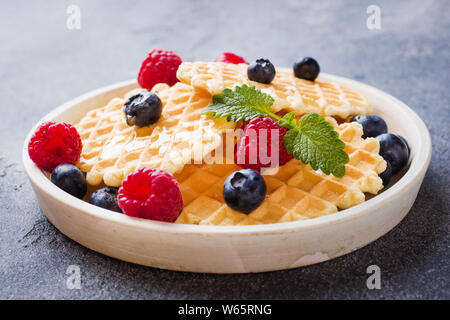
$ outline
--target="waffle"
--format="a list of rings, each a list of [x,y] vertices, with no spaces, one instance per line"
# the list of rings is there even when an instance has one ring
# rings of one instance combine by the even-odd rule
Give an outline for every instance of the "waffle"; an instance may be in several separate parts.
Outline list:
[[[224,88],[232,88],[237,85],[245,84],[252,85],[273,96],[275,101],[272,107],[273,112],[283,111],[287,112],[291,111],[299,116],[313,111],[323,116],[333,116],[345,119],[353,115],[370,113],[372,109],[367,99],[360,94],[346,87],[333,82],[319,81],[314,82],[296,78],[290,70],[284,69],[278,69],[274,80],[268,85],[250,81],[247,75],[247,64],[230,64],[218,62],[184,62],[178,67],[177,76],[179,80],[194,87],[202,88],[213,95],[222,92]]]
[[[223,184],[228,175],[241,168],[234,164],[220,164],[186,165],[182,171],[174,176],[180,185],[183,196],[184,208],[176,223],[209,225],[247,225],[285,222],[313,218],[333,213],[341,209],[345,209],[358,204],[365,200],[364,192],[375,194],[383,187],[382,182],[378,175],[386,169],[386,163],[379,154],[379,143],[373,138],[362,139],[362,127],[356,123],[344,123],[340,125],[332,118],[327,118],[346,144],[345,150],[349,155],[350,160],[346,167],[346,175],[342,178],[326,175],[319,171],[314,171],[309,165],[305,165],[294,159],[279,168],[275,175],[264,175],[267,187],[267,196],[262,205],[248,215],[233,210],[224,203],[222,195]]]
[[[160,119],[152,126],[140,128],[126,125],[123,107],[126,98],[140,90],[134,90],[126,95],[124,99],[118,98],[113,99],[104,107],[90,111],[76,126],[83,143],[83,149],[78,165],[82,171],[87,172],[87,182],[92,185],[99,185],[102,181],[109,186],[120,186],[123,179],[131,172],[140,167],[158,168],[173,174],[182,170],[185,164],[202,162],[203,157],[221,145],[222,132],[235,126],[233,122],[227,122],[223,119],[211,120],[201,114],[203,108],[211,103],[211,96],[206,92],[195,89],[185,84],[178,83],[170,88],[166,85],[156,85],[152,91],[158,94],[163,104],[163,109]]]

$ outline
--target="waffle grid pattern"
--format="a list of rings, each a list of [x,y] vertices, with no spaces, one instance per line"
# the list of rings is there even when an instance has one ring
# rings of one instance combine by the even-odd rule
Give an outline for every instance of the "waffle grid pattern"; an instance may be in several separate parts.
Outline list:
[[[123,110],[124,99],[115,98],[107,106],[90,111],[76,126],[83,141],[83,149],[79,164],[82,171],[87,172],[87,180],[89,184],[97,185],[104,181],[106,185],[119,187],[124,177],[139,167],[159,168],[173,174],[181,170],[185,164],[190,163],[194,160],[201,162],[202,158],[216,148],[221,145],[222,132],[226,129],[233,129],[235,124],[221,120],[210,120],[200,113],[211,101],[211,97],[208,93],[200,91],[182,83],[178,83],[172,87],[164,86],[155,86],[156,91],[163,103],[163,112],[157,123],[151,126],[141,128],[128,126],[125,121]],[[135,90],[125,96],[131,96]]]
[[[284,222],[313,218],[333,213],[365,201],[365,192],[376,194],[383,186],[378,174],[385,170],[387,164],[379,154],[379,144],[374,138],[362,139],[362,127],[356,123],[339,123],[332,117],[326,117],[346,144],[345,150],[349,155],[350,160],[346,167],[346,176],[339,178],[317,171],[295,159],[276,170],[272,175],[263,175],[267,185],[267,196],[262,205],[248,215],[233,210],[224,203],[222,195],[223,184],[228,175],[241,168],[234,164],[206,164],[208,155],[218,148],[223,147],[223,135],[227,129],[234,129],[236,124],[227,122],[223,119],[208,120],[201,112],[212,100],[210,95],[242,83],[252,85],[276,97],[273,112],[293,111],[299,116],[307,112],[316,112],[327,116],[331,114],[344,118],[353,113],[366,113],[371,111],[366,99],[354,91],[334,83],[318,81],[312,82],[295,78],[288,70],[279,70],[274,81],[269,85],[248,81],[246,73],[247,64],[236,65],[220,63],[183,63],[178,70],[180,82],[171,87],[163,84],[156,85],[152,91],[158,94],[163,103],[163,113],[156,124],[142,128],[127,126],[123,112],[123,105],[126,99],[141,89],[130,91],[123,99],[115,98],[104,107],[90,111],[76,126],[83,141],[83,149],[79,164],[82,171],[87,172],[87,180],[90,185],[99,185],[103,182],[110,186],[120,186],[122,181],[129,173],[142,166],[161,169],[173,174],[179,183],[183,195],[184,209],[176,222],[207,225],[245,225]]]
[[[351,89],[333,82],[317,81],[312,82],[294,77],[293,72],[285,69],[278,69],[274,80],[268,85],[250,81],[247,75],[247,64],[230,64],[218,62],[183,62],[178,69],[177,76],[179,80],[194,87],[204,89],[213,95],[222,92],[224,88],[232,88],[237,85],[245,84],[252,85],[273,96],[275,101],[271,111],[276,112],[282,111],[287,112],[291,111],[300,116],[310,112],[314,112],[324,116],[337,116],[344,119],[356,114],[367,114],[371,112],[371,107],[366,98]]]
[[[246,225],[294,221],[313,218],[333,213],[358,204],[365,200],[364,192],[377,193],[383,186],[378,174],[386,169],[386,164],[382,157],[378,155],[379,145],[374,138],[361,139],[362,129],[360,125],[355,123],[346,123],[338,125],[333,118],[328,118],[347,145],[345,150],[349,155],[350,161],[346,166],[346,177],[340,178],[326,175],[317,171],[295,159],[279,168],[277,174],[264,176],[267,186],[267,196],[262,205],[248,215],[233,210],[224,203],[222,195],[223,184],[228,175],[241,168],[233,164],[186,165],[182,172],[174,177],[179,181],[184,203],[184,209],[176,222],[181,223],[208,225]]]

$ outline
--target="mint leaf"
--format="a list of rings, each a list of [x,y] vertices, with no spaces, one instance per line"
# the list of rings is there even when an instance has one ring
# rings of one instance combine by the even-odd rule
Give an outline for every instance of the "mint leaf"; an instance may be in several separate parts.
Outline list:
[[[241,86],[236,86],[234,90],[224,89],[222,93],[213,96],[213,103],[204,109],[204,113],[209,114],[214,118],[227,117],[227,121],[232,121],[236,122],[242,119],[245,123],[255,117],[263,117],[271,114],[270,108],[274,101],[274,99],[268,94],[264,93],[253,86],[248,86],[244,84]]]
[[[292,112],[285,114],[282,118],[278,120],[279,125],[286,128],[291,129],[295,128],[297,126],[297,122],[295,116],[296,115]]]
[[[301,118],[297,126],[287,132],[283,139],[287,151],[306,164],[310,164],[314,171],[318,169],[328,175],[331,173],[338,178],[345,176],[345,165],[349,160],[347,153],[343,150],[346,144],[340,140],[338,134],[330,124],[322,117],[314,113],[309,113]]]
[[[344,150],[346,144],[339,139],[339,135],[329,123],[322,117],[314,113],[310,113],[304,116],[297,122],[295,114],[291,112],[281,117],[271,112],[270,108],[275,100],[268,94],[264,93],[253,86],[248,86],[244,84],[241,86],[236,86],[234,90],[226,89],[221,93],[213,96],[213,103],[208,106],[204,109],[203,113],[208,114],[213,118],[219,118],[226,117],[227,121],[232,121],[236,122],[240,120],[246,122],[256,117],[270,117],[278,121],[279,125],[289,129],[283,139],[287,151],[292,154],[296,159],[300,160],[305,164],[310,164],[314,170],[320,170],[327,175],[332,174],[337,177],[343,177],[345,174],[345,165],[350,160],[347,154]]]

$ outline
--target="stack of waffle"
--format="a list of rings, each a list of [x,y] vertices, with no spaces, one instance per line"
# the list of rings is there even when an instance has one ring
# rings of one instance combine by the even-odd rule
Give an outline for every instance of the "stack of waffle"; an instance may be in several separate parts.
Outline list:
[[[376,194],[383,186],[378,174],[385,170],[387,164],[379,154],[379,143],[373,138],[362,139],[362,127],[356,123],[337,123],[333,117],[344,119],[356,114],[368,114],[371,110],[368,100],[351,89],[332,82],[317,81],[313,82],[298,79],[288,70],[278,70],[275,78],[269,86],[251,81],[246,77],[246,64],[235,65],[216,62],[181,63],[177,75],[181,82],[171,87],[159,84],[151,90],[158,94],[163,104],[163,112],[157,123],[145,128],[129,127],[126,123],[122,108],[126,98],[137,92],[133,90],[123,98],[115,98],[103,107],[90,111],[76,126],[83,142],[83,148],[79,166],[86,173],[88,184],[98,185],[103,182],[109,186],[120,186],[123,179],[131,172],[140,167],[158,168],[174,174],[183,194],[184,208],[176,222],[209,225],[241,225],[284,222],[319,217],[359,204],[365,200],[364,192]],[[261,206],[248,215],[233,210],[226,205],[222,196],[223,183],[227,176],[240,168],[234,164],[206,164],[204,158],[222,147],[223,135],[227,129],[235,129],[236,123],[220,119],[208,119],[201,110],[212,102],[212,95],[244,83],[253,85],[274,97],[273,112],[293,111],[298,117],[308,112],[315,112],[326,117],[346,144],[345,150],[349,155],[350,160],[346,167],[346,176],[339,178],[317,171],[295,159],[280,167],[275,174],[263,175],[267,185],[267,196]]]
[[[371,112],[371,107],[367,99],[358,93],[351,89],[333,82],[326,82],[317,80],[313,82],[297,78],[293,74],[292,70],[278,69],[274,78],[270,84],[263,84],[249,80],[247,74],[247,64],[208,63],[202,62],[185,62],[180,65],[177,74],[179,80],[196,88],[204,89],[212,95],[220,93],[226,88],[232,88],[237,85],[245,84],[253,86],[271,95],[275,100],[272,108],[272,112],[291,111],[300,116],[307,113],[312,112],[325,116],[333,116],[345,119],[352,115],[361,114],[367,114]]]
[[[115,98],[104,107],[90,111],[76,126],[83,143],[83,148],[79,164],[81,170],[87,173],[87,182],[92,185],[99,185],[102,181],[109,186],[120,186],[123,179],[131,172],[140,167],[158,168],[173,174],[182,170],[185,164],[197,162],[201,163],[202,158],[221,145],[222,133],[227,129],[233,129],[236,125],[223,119],[211,120],[202,115],[202,111],[211,101],[210,94],[182,83],[178,83],[171,87],[157,84],[153,89],[159,96],[163,104],[163,109],[160,119],[152,126],[140,128],[128,126],[124,120],[123,105],[127,98],[138,91],[135,90],[127,94],[124,99]]]

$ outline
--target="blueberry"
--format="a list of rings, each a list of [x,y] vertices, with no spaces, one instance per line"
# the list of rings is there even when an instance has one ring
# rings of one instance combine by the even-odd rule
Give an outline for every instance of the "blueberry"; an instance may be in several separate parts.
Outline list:
[[[118,205],[117,199],[118,189],[119,188],[109,187],[104,187],[93,192],[90,198],[90,203],[96,206],[121,213],[122,213],[122,211]]]
[[[266,183],[259,173],[250,169],[242,169],[232,173],[226,180],[223,187],[223,197],[228,206],[233,209],[247,214],[259,207],[264,200],[266,195]]]
[[[386,187],[391,179],[392,177],[392,167],[389,161],[386,161],[386,166],[387,164],[386,170],[379,174],[379,176],[383,182],[383,186]]]
[[[268,84],[274,79],[276,73],[274,65],[267,59],[260,58],[253,62],[248,66],[247,73],[249,79],[253,81],[261,83]]]
[[[410,153],[410,149],[409,145],[406,140],[403,136],[397,135],[397,137],[399,137],[406,145],[408,149],[408,156]]]
[[[295,62],[293,66],[294,73],[297,78],[313,81],[316,79],[320,72],[320,67],[316,60],[310,57],[302,57]]]
[[[357,115],[351,119],[352,122],[356,122],[362,125],[363,129],[363,138],[371,137],[375,137],[382,134],[387,133],[387,127],[386,123],[381,117],[374,115]]]
[[[87,185],[85,176],[81,170],[77,167],[71,164],[61,164],[54,169],[51,174],[51,182],[57,186],[61,189],[74,196],[78,198],[83,198],[87,191]]]
[[[157,122],[160,117],[162,110],[162,103],[157,95],[148,91],[143,91],[130,97],[126,102],[124,106],[124,110],[127,124],[131,126],[135,125],[139,127],[143,127]]]
[[[392,168],[392,175],[394,175],[403,169],[406,165],[408,161],[409,155],[408,147],[401,138],[393,134],[388,133],[384,133],[376,137],[380,144],[380,154],[388,163],[389,161]]]

